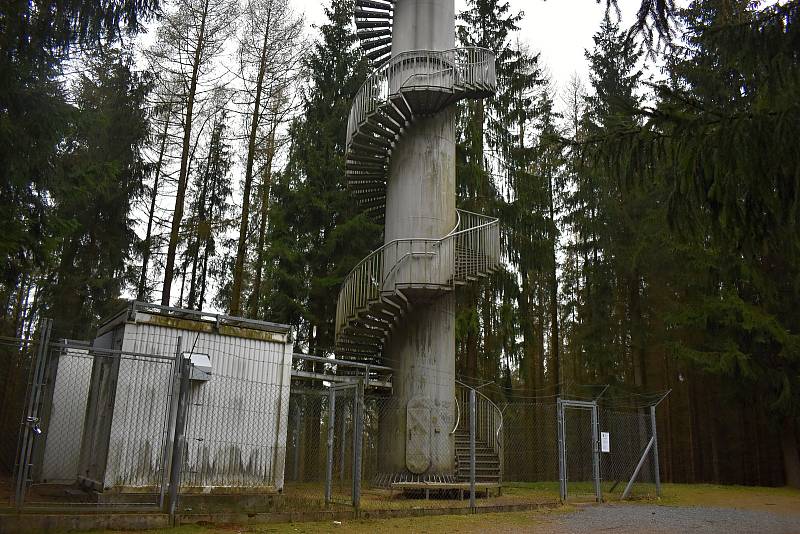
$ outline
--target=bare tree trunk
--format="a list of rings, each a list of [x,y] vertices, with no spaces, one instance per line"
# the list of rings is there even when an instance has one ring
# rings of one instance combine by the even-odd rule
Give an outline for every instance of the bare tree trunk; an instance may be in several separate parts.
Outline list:
[[[166,144],[172,112],[172,104],[170,104],[166,116],[162,140],[160,147],[154,178],[153,188],[151,196],[145,240],[145,246],[142,258],[142,264],[137,295],[137,300],[144,300],[145,298],[148,265],[152,249],[152,231],[154,215],[159,185],[159,181],[163,165],[163,160],[166,149]]]
[[[243,191],[241,222],[235,262],[231,293],[230,314],[235,315],[240,313],[243,274],[246,251],[246,242],[249,224],[250,196],[252,185],[252,178],[255,153],[264,76],[265,76],[270,28],[270,16],[268,16],[265,27],[257,80],[255,100],[251,120],[246,166],[245,181]]]
[[[176,199],[167,253],[162,294],[162,305],[169,306],[171,289],[174,276],[174,267],[181,223],[183,216],[185,195],[188,181],[188,163],[190,147],[193,110],[197,88],[199,67],[201,60],[205,37],[205,30],[209,4],[209,0],[205,0],[202,15],[197,44],[193,60],[189,91],[187,97],[187,105],[185,118],[180,170]]]
[[[271,171],[275,148],[275,136],[278,120],[276,115],[271,125],[269,136],[266,161],[264,166],[263,175],[260,224],[258,238],[256,262],[254,273],[254,280],[250,303],[250,317],[256,317],[260,308],[262,275],[264,262],[264,250],[269,209],[269,201],[271,185]]]

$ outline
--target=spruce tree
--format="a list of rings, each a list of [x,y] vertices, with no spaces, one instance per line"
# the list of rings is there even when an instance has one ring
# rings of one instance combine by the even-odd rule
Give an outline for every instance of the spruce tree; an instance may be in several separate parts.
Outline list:
[[[146,77],[133,72],[131,56],[108,52],[89,60],[89,70],[81,76],[76,96],[73,127],[63,141],[58,171],[62,178],[51,191],[53,202],[53,218],[60,230],[54,250],[55,267],[42,300],[60,336],[78,338],[88,337],[99,319],[111,313],[119,305],[118,298],[126,284],[135,285],[134,272],[128,269],[136,238],[131,212],[132,205],[142,192],[142,184],[148,170],[142,151],[149,134],[145,104],[150,85]]]
[[[352,102],[367,74],[367,65],[358,46],[352,22],[353,4],[351,0],[334,0],[325,11],[329,21],[320,27],[321,39],[314,44],[305,62],[308,78],[300,117],[291,125],[288,165],[275,184],[275,198],[267,256],[269,293],[267,300],[267,314],[297,324],[299,342],[315,353],[330,353],[334,343],[334,320],[339,287],[346,274],[378,244],[379,226],[357,211],[346,188],[344,165],[346,124]]]

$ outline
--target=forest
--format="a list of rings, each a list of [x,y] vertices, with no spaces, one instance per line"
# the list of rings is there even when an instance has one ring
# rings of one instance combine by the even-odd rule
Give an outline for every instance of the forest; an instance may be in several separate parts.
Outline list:
[[[499,90],[493,98],[457,104],[457,206],[500,218],[504,265],[483,284],[457,293],[456,373],[497,399],[555,399],[608,385],[605,397],[641,405],[670,390],[658,413],[663,478],[668,481],[800,486],[800,1],[644,0],[633,27],[623,26],[612,0],[586,54],[588,79],[552,80],[535,47],[520,38],[521,13],[504,0],[467,0],[457,19],[456,46],[480,46],[495,51]],[[0,10],[0,337],[32,337],[40,317],[52,317],[56,337],[88,339],[100,320],[131,299],[292,324],[298,351],[332,356],[337,295],[342,280],[358,261],[382,243],[382,227],[359,211],[347,192],[344,169],[345,133],[351,101],[371,69],[354,33],[352,0],[328,0],[325,22],[312,34],[289,0],[71,0],[64,2],[2,0]]]

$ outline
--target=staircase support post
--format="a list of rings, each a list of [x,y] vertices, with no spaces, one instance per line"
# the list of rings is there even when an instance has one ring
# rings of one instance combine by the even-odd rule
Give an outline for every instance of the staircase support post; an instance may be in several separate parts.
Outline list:
[[[476,505],[476,453],[475,449],[476,419],[476,390],[470,387],[469,394],[469,438],[470,460],[470,509],[474,512]]]

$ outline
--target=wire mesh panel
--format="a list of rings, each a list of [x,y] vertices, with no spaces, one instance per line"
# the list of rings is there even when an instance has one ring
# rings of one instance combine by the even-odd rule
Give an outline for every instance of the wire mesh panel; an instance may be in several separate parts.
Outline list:
[[[30,466],[25,484],[24,506],[64,507],[77,505],[127,508],[133,505],[160,506],[165,480],[165,464],[173,373],[173,359],[156,355],[136,354],[71,342],[63,342],[50,345],[38,394],[29,396],[29,402],[35,402],[36,429],[29,458]]]
[[[557,489],[559,477],[558,464],[558,443],[556,423],[556,403],[520,403],[503,405],[504,457],[504,482],[513,483],[517,486],[526,484],[543,489]]]
[[[53,349],[46,379],[48,389],[45,404],[46,408],[42,416],[44,426],[37,457],[33,459],[34,466],[33,479],[35,483],[64,484],[74,484],[79,474],[80,451],[82,443],[82,432],[75,431],[84,427],[94,357],[87,346],[70,345]]]
[[[356,455],[356,434],[362,425],[356,425],[358,416],[357,395],[358,391],[355,385],[343,386],[330,389],[330,402],[328,414],[327,439],[327,453],[326,464],[330,487],[330,502],[334,504],[347,505],[352,505],[354,501],[354,475],[356,462],[360,460],[360,454]]]
[[[277,492],[283,485],[287,433],[286,424],[282,418],[285,407],[289,401],[288,388],[281,388],[280,377],[254,372],[248,381],[218,374],[213,377],[214,384],[198,381],[191,381],[189,395],[189,412],[186,425],[186,439],[187,447],[181,478],[182,492],[204,491],[213,487],[217,491]]]
[[[320,510],[325,509],[324,489],[327,453],[327,436],[329,405],[329,397],[327,389],[295,388],[290,392],[284,482],[281,504],[282,510]]]
[[[601,497],[597,493],[596,483],[598,474],[595,470],[595,453],[596,447],[594,422],[596,414],[596,406],[581,406],[562,402],[563,448],[562,454],[563,458],[564,496],[568,498],[587,499],[596,499]]]
[[[460,408],[452,405],[438,406],[432,403],[402,403],[393,397],[374,395],[365,399],[363,448],[362,509],[409,509],[468,508],[469,433],[460,431],[455,410]],[[479,443],[479,450],[482,455],[486,447],[481,448]],[[491,461],[481,455],[481,461]],[[491,467],[496,471],[496,461]]]
[[[621,498],[632,477],[636,474],[628,496],[633,497],[654,496],[656,492],[653,456],[656,452],[650,439],[654,437],[649,409],[634,411],[618,411],[606,409],[600,411],[600,423],[601,441],[605,441],[607,451],[601,451],[601,472],[604,492],[611,498]],[[641,461],[640,471],[636,471]]]
[[[35,340],[10,338],[0,339],[0,499],[6,504],[14,498],[13,476],[17,459],[17,451],[20,438],[21,423],[26,404],[26,395],[30,381],[31,363],[38,347]]]

